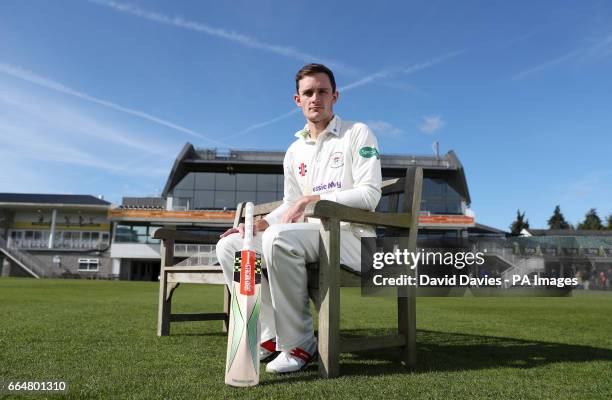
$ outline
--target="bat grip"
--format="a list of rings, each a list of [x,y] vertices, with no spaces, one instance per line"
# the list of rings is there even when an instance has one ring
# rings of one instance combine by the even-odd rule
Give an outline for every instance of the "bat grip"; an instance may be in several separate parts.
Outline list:
[[[245,232],[243,246],[243,250],[252,250],[253,230],[253,222],[254,206],[252,202],[247,202],[245,208]]]

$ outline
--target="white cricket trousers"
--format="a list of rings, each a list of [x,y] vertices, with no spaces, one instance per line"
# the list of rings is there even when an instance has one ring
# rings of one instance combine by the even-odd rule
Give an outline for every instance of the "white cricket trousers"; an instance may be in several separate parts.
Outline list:
[[[261,342],[276,338],[277,350],[290,351],[296,347],[300,347],[313,342],[314,337],[312,316],[310,310],[307,283],[306,263],[318,261],[320,223],[295,223],[291,224],[276,224],[268,227],[263,233],[259,232],[253,239],[254,250],[262,254],[262,266],[267,267],[268,281],[263,276],[261,285],[262,305],[260,317],[261,325]],[[227,284],[232,285],[235,252],[241,250],[243,241],[239,234],[235,233],[220,239],[215,249]],[[360,239],[349,229],[341,229],[341,242],[340,262],[355,270],[360,270]]]

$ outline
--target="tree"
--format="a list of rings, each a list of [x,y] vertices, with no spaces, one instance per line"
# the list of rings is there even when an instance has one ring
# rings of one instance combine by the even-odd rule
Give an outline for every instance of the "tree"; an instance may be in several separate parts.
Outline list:
[[[549,230],[550,229],[572,229],[571,225],[566,221],[563,215],[560,210],[560,206],[558,205],[557,205],[554,210],[553,214],[548,221]]]
[[[517,210],[517,217],[515,221],[510,225],[511,234],[517,236],[520,234],[523,229],[527,229],[529,228],[529,224],[528,220],[525,219],[525,211],[521,214],[520,210],[521,209]]]
[[[612,230],[612,214],[610,214],[607,218],[607,230]]]
[[[605,229],[600,218],[597,214],[596,209],[592,207],[585,216],[584,221],[578,225],[577,229],[582,230],[598,230]]]

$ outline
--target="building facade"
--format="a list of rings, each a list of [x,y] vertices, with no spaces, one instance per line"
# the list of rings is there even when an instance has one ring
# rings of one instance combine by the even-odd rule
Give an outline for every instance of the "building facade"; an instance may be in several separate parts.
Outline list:
[[[175,254],[180,257],[194,256],[196,252],[214,258],[214,246],[219,234],[233,225],[235,207],[239,202],[250,201],[258,204],[283,200],[283,164],[284,152],[198,149],[187,143],[177,157],[167,179],[160,199],[125,198],[122,205],[113,208],[108,214],[115,227],[111,252],[114,274],[122,279],[156,280],[159,270],[159,245],[150,235],[161,226],[198,232],[209,238],[209,243],[196,249],[179,244],[175,245]],[[421,240],[445,237],[456,238],[467,237],[467,229],[475,225],[474,215],[469,208],[470,198],[463,167],[453,151],[441,157],[388,155],[381,155],[383,179],[404,177],[408,166],[421,166],[424,171],[424,178],[421,211],[419,218]],[[387,211],[389,205],[382,200],[378,210]]]
[[[107,278],[111,277],[111,262],[109,256],[112,229],[108,216],[110,203],[90,195],[67,195],[0,193],[0,248],[2,276],[70,277]]]

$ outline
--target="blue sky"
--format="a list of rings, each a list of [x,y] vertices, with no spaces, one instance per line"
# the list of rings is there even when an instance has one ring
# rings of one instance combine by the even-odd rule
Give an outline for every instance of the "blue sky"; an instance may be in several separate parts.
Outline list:
[[[378,137],[382,153],[405,154],[432,154],[432,143],[439,140],[441,153],[454,149],[465,167],[477,221],[507,230],[518,209],[525,210],[532,227],[543,227],[557,203],[572,224],[581,220],[589,208],[596,207],[602,218],[612,212],[612,169],[609,162],[612,145],[612,3],[605,1],[482,1],[336,2],[325,3],[268,1],[205,2],[201,1],[31,1],[3,0],[0,9],[0,191],[11,192],[94,194],[119,204],[123,196],[150,196],[160,193],[174,159],[186,141],[200,147],[285,150],[305,121],[292,102],[294,73],[306,62],[323,62],[333,68],[341,94],[335,110],[344,119],[368,122]]]

